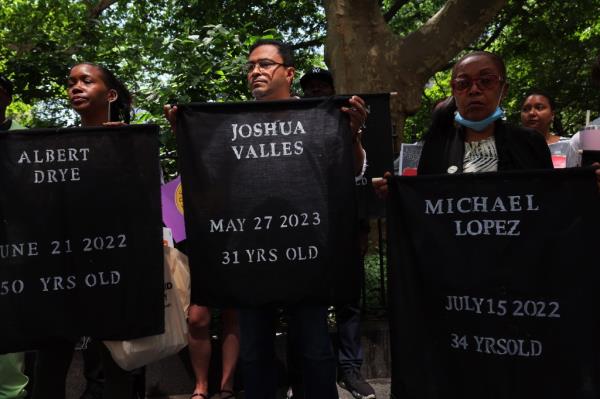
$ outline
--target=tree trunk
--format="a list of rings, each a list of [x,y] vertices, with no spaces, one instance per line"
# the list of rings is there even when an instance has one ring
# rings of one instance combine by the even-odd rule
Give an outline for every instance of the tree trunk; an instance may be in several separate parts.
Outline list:
[[[419,109],[423,88],[432,75],[444,66],[462,50],[480,36],[488,24],[505,4],[508,0],[448,0],[444,6],[419,29],[404,37],[400,37],[392,32],[384,19],[377,0],[324,0],[327,19],[327,33],[325,53],[326,61],[334,76],[337,93],[361,93],[398,92],[392,97],[391,106],[392,117],[398,137],[402,138],[402,130],[406,116],[413,114]]]

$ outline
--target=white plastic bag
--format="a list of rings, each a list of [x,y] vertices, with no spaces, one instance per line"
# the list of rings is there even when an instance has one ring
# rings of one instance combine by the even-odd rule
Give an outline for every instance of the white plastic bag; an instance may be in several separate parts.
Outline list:
[[[126,341],[104,341],[114,360],[120,367],[126,370],[135,369],[177,353],[187,345],[187,324],[186,317],[190,299],[190,275],[187,256],[174,248],[164,247],[165,313],[165,333]]]

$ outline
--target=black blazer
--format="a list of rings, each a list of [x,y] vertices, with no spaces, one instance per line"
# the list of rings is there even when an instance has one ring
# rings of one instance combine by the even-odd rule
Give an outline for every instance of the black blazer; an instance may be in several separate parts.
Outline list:
[[[498,120],[495,124],[495,130],[494,134],[499,160],[498,171],[533,169],[551,169],[553,166],[549,149],[542,135],[531,129],[512,126]],[[426,136],[418,167],[418,175],[435,174],[447,174],[449,166],[457,166],[457,173],[462,173],[463,165],[465,132],[463,127],[456,127],[452,124],[445,129],[432,127]]]

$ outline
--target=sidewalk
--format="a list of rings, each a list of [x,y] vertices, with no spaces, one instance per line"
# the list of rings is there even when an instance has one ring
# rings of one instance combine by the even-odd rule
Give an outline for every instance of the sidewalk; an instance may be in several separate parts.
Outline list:
[[[193,375],[187,350],[183,350],[180,354],[168,357],[146,367],[146,394],[148,399],[188,399],[191,394],[190,390],[194,386]],[[378,399],[390,399],[390,378],[380,378],[390,376],[389,329],[386,321],[363,321],[362,332],[362,344],[365,356],[362,371],[362,375],[373,385]],[[85,384],[81,351],[76,351],[67,381],[67,392],[66,399],[79,399]],[[284,366],[286,354],[285,336],[281,335],[276,338],[276,346],[277,360],[280,364],[280,371],[277,377],[279,386],[284,386],[286,379]],[[213,351],[209,379],[214,390],[220,377],[217,375],[221,368],[220,361],[220,345],[216,340],[213,344]],[[353,399],[350,393],[338,388],[340,399]],[[238,368],[235,380],[240,383],[237,389],[241,389],[241,373]],[[278,399],[285,399],[285,392],[282,392]],[[239,395],[238,399],[243,399],[243,395]]]
[[[368,380],[375,390],[377,399],[389,399],[390,395],[390,379],[374,379],[372,380]],[[352,395],[349,392],[338,387],[339,399],[353,399]],[[151,399],[189,399],[189,395],[175,395],[159,398],[154,397]],[[282,392],[281,395],[276,399],[285,399],[285,392]],[[243,392],[237,396],[237,399],[244,399]]]

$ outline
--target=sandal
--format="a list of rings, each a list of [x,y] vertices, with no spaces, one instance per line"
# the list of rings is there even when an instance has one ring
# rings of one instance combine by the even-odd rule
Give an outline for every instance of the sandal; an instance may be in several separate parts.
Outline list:
[[[220,398],[221,399],[236,399],[235,393],[233,391],[229,390],[222,390],[219,392]]]
[[[207,395],[206,394],[198,393],[193,393],[190,397],[190,399],[192,399],[198,397],[200,399],[209,399]]]

